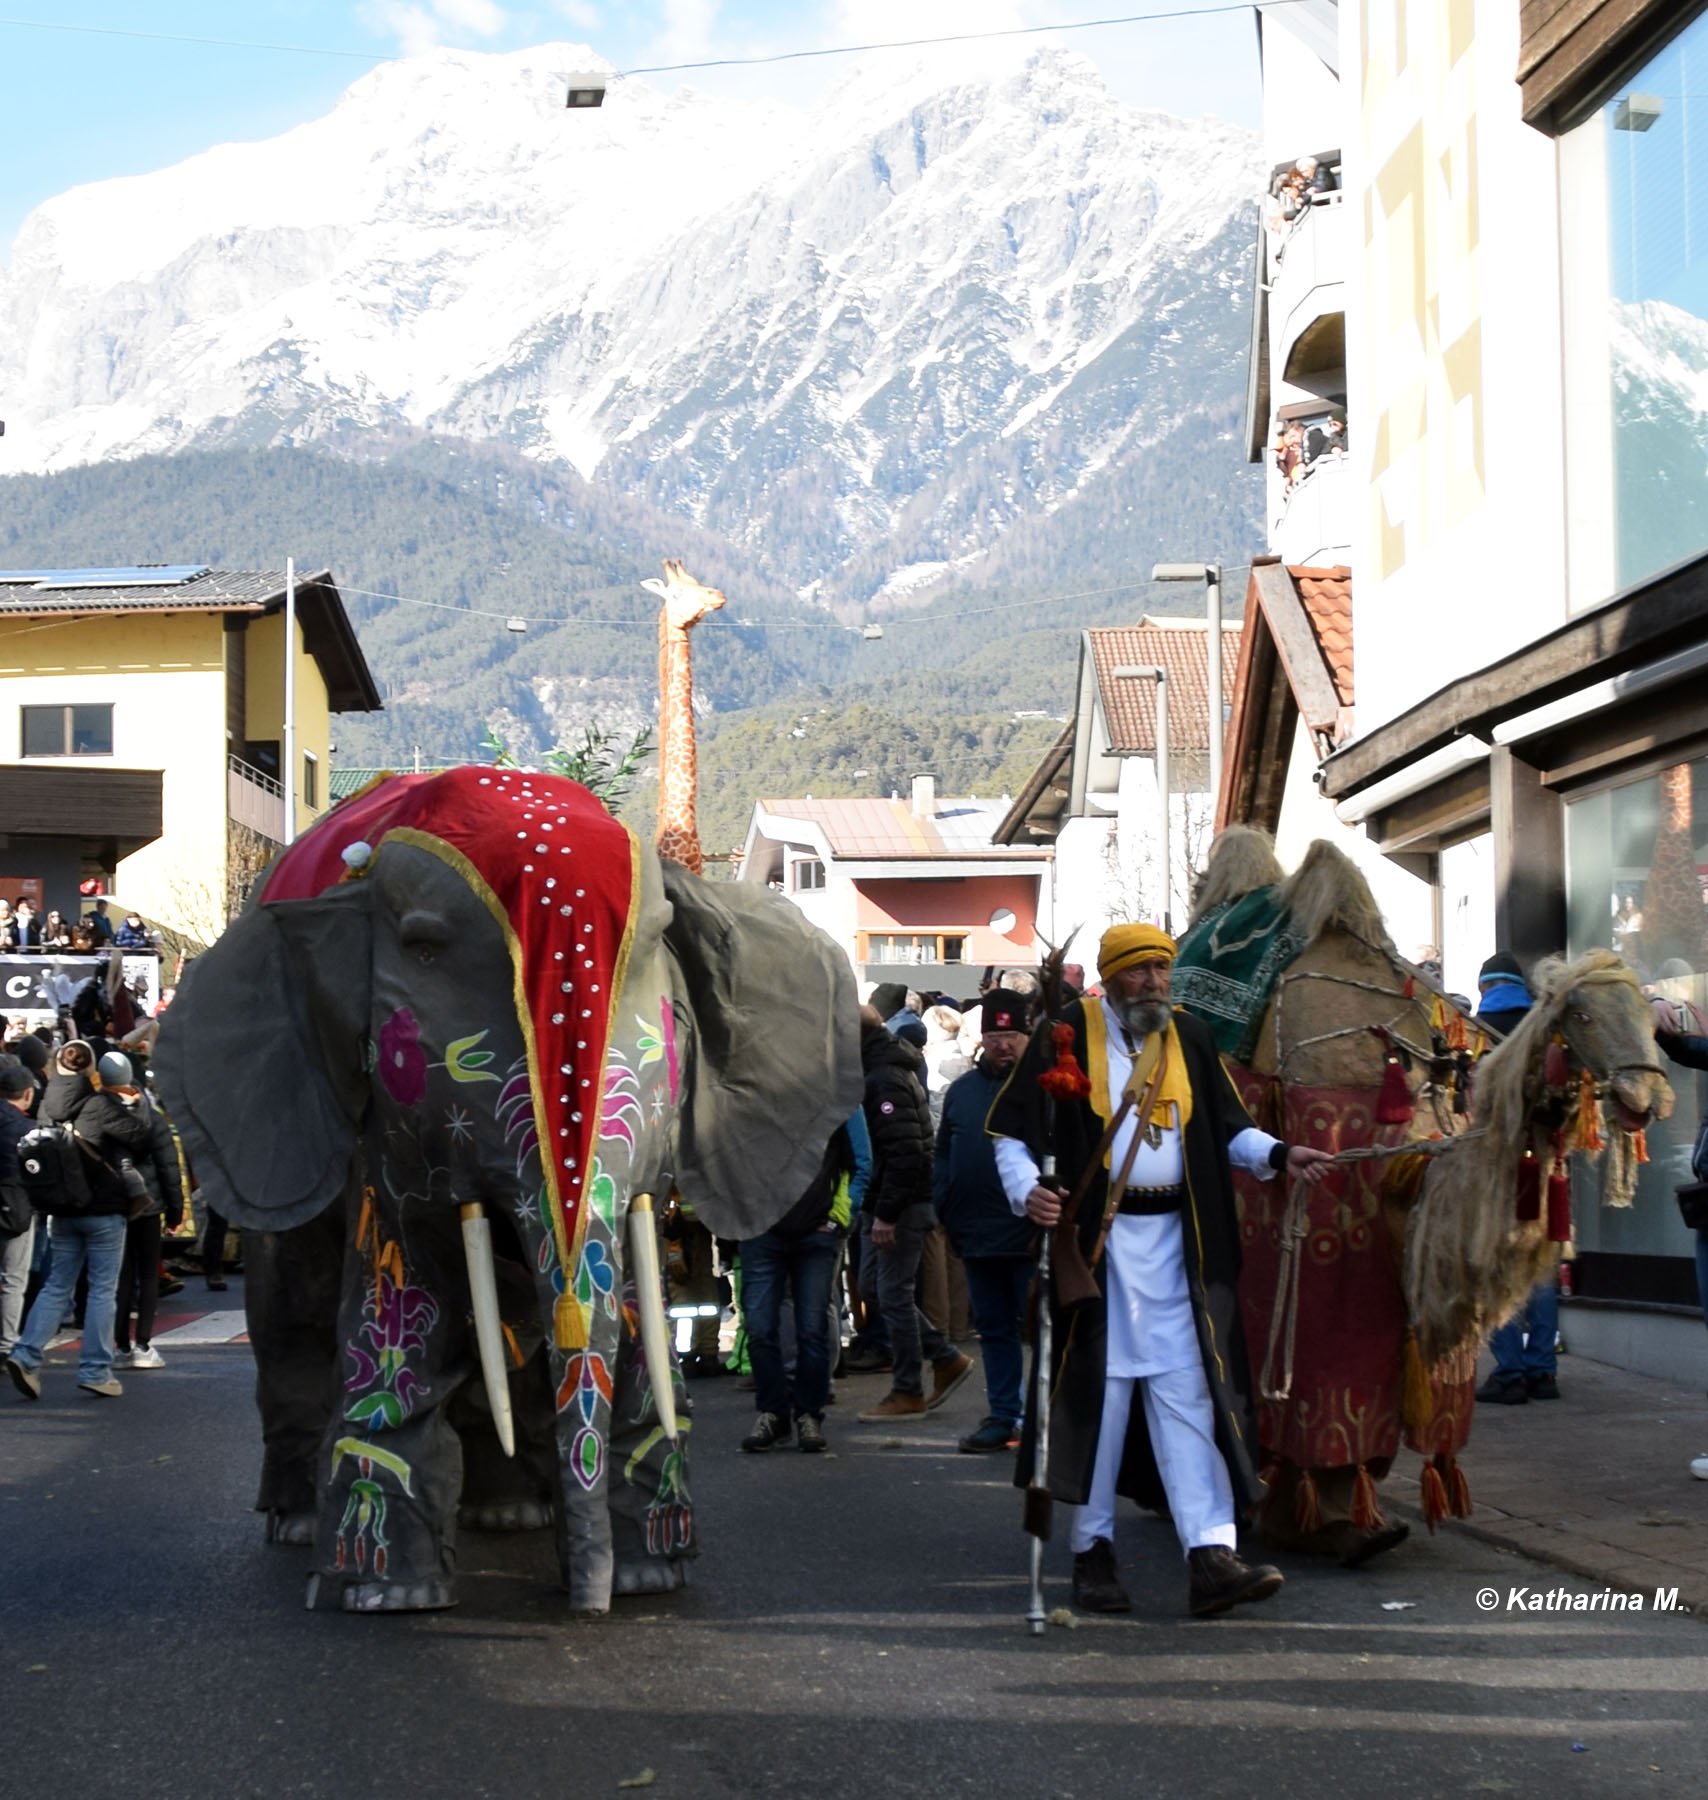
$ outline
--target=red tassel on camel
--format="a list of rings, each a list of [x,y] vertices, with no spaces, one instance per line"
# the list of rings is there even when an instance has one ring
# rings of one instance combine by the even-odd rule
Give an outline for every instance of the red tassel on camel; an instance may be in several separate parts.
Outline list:
[[[1384,1049],[1384,1074],[1374,1110],[1374,1120],[1380,1124],[1405,1124],[1411,1121],[1415,1110],[1404,1067],[1387,1031],[1380,1027],[1371,1027]]]
[[[1450,1513],[1457,1518],[1470,1518],[1473,1510],[1468,1481],[1461,1466],[1451,1454],[1438,1452],[1435,1462],[1439,1463],[1447,1494]]]
[[[1302,1534],[1308,1534],[1321,1528],[1323,1524],[1320,1496],[1311,1473],[1308,1469],[1301,1469],[1295,1493],[1295,1527]]]
[[[1532,1222],[1541,1217],[1541,1166],[1532,1148],[1527,1146],[1518,1165],[1516,1187],[1516,1219],[1520,1222]]]
[[[1052,1028],[1052,1042],[1055,1054],[1054,1065],[1039,1074],[1038,1085],[1056,1099],[1070,1101],[1090,1097],[1091,1081],[1077,1060],[1074,1047],[1074,1028],[1068,1023],[1057,1023]]]
[[[1567,1243],[1571,1236],[1570,1181],[1564,1160],[1555,1159],[1547,1185],[1547,1238],[1553,1243]]]
[[[1424,1519],[1428,1530],[1433,1535],[1439,1522],[1448,1515],[1449,1507],[1447,1491],[1437,1464],[1440,1458],[1423,1465],[1420,1476],[1420,1492]]]
[[[1570,1078],[1569,1064],[1564,1041],[1556,1035],[1550,1042],[1545,1053],[1544,1066],[1544,1081],[1549,1087],[1563,1088],[1568,1085]]]

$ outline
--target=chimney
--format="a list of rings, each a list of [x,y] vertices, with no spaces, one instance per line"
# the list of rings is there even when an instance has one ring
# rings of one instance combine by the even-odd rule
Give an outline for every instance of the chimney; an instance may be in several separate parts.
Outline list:
[[[911,779],[911,811],[914,817],[924,819],[934,818],[936,811],[935,779],[931,774],[916,774]]]

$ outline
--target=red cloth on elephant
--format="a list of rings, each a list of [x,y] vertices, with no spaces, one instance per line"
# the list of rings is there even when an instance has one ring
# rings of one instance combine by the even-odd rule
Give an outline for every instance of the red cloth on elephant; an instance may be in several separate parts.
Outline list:
[[[1283,1227],[1293,1185],[1284,1178],[1263,1183],[1235,1170],[1243,1260],[1240,1295],[1257,1396],[1259,1436],[1263,1451],[1308,1469],[1366,1465],[1379,1478],[1403,1441],[1422,1454],[1456,1453],[1468,1436],[1472,1402],[1472,1370],[1430,1370],[1432,1418],[1413,1431],[1401,1421],[1407,1323],[1397,1247],[1383,1217],[1380,1188],[1385,1162],[1374,1158],[1337,1166],[1318,1187],[1304,1189],[1306,1233],[1299,1246],[1296,1318],[1290,1398],[1270,1401],[1262,1393],[1285,1369],[1285,1320],[1272,1358],[1269,1349],[1279,1297]],[[1285,1087],[1230,1062],[1228,1070],[1251,1116],[1286,1141],[1333,1152],[1401,1141],[1406,1128],[1374,1122],[1378,1090]]]
[[[564,778],[513,770],[461,766],[433,773],[391,776],[332,810],[283,854],[269,876],[261,899],[266,905],[315,897],[346,877],[345,849],[364,842],[377,854],[389,838],[436,854],[469,882],[506,935],[515,974],[514,999],[528,1049],[534,1120],[566,1288],[558,1300],[558,1346],[577,1349],[586,1343],[585,1322],[568,1286],[579,1263],[586,1218],[581,1202],[600,1128],[606,1054],[615,998],[621,988],[638,904],[639,859],[633,834],[588,790]],[[417,1029],[412,1018],[399,1034],[400,1054],[407,1054]]]

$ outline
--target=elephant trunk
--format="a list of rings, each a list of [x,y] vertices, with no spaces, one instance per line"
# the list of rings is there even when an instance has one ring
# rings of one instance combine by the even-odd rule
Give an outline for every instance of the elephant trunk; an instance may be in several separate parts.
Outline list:
[[[459,1209],[476,1337],[484,1385],[499,1443],[506,1456],[514,1456],[514,1429],[506,1366],[505,1346],[500,1321],[490,1223],[479,1203],[464,1204]]]

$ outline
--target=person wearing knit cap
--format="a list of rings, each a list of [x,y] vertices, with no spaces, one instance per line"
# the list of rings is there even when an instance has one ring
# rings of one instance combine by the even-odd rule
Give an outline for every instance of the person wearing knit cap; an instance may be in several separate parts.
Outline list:
[[[1027,999],[1009,989],[989,990],[982,999],[980,1053],[972,1068],[951,1083],[944,1097],[935,1146],[932,1202],[965,1271],[972,1319],[981,1347],[987,1402],[987,1416],[976,1430],[959,1440],[959,1450],[968,1454],[1001,1453],[1016,1444],[1023,1410],[1021,1393],[1024,1368],[1021,1325],[1032,1275],[1033,1226],[1010,1210],[985,1124],[993,1099],[1026,1046],[1030,1013]]]
[[[76,1041],[61,1048],[38,1111],[42,1123],[72,1125],[77,1137],[90,1196],[86,1205],[67,1194],[63,1203],[46,1203],[53,1252],[46,1279],[3,1366],[21,1395],[30,1401],[41,1398],[40,1370],[47,1345],[65,1317],[84,1265],[90,1274],[78,1360],[78,1387],[101,1398],[118,1398],[124,1390],[114,1375],[116,1302],[131,1200],[119,1167],[126,1158],[148,1153],[151,1135],[150,1119],[110,1090],[128,1084],[132,1073],[128,1059],[113,1052],[97,1061],[89,1044]],[[108,1073],[123,1080],[107,1082]]]
[[[1265,1180],[1284,1169],[1291,1179],[1319,1182],[1331,1159],[1323,1152],[1282,1143],[1252,1125],[1225,1074],[1207,1026],[1169,1006],[1174,939],[1152,924],[1115,925],[1103,936],[1097,961],[1104,995],[1072,1001],[1061,1014],[1061,1045],[1047,1025],[1036,1032],[992,1108],[988,1121],[1003,1186],[1013,1213],[1054,1234],[1053,1369],[1034,1369],[1016,1485],[1033,1480],[1038,1395],[1049,1394],[1048,1490],[1073,1506],[1074,1599],[1086,1611],[1129,1611],[1113,1545],[1117,1494],[1170,1514],[1187,1558],[1190,1612],[1207,1617],[1274,1594],[1284,1584],[1278,1569],[1247,1565],[1236,1553],[1238,1521],[1261,1497],[1252,1455],[1257,1440],[1237,1290],[1240,1244],[1230,1164]],[[1062,1190],[1080,1195],[1072,1217],[1064,1215],[1064,1194],[1040,1179],[1045,1153],[1054,1153]],[[1048,1073],[1057,1096],[1051,1102],[1039,1080]],[[1078,1088],[1063,1095],[1064,1079],[1078,1073]]]
[[[1558,1299],[1557,1278],[1552,1272],[1534,1287],[1523,1308],[1491,1334],[1488,1345],[1496,1366],[1476,1392],[1478,1402],[1512,1404],[1560,1398],[1557,1376]],[[1479,1001],[1475,1015],[1478,1022],[1503,1037],[1510,1035],[1534,1005],[1519,960],[1509,951],[1498,951],[1486,960],[1479,971]]]

